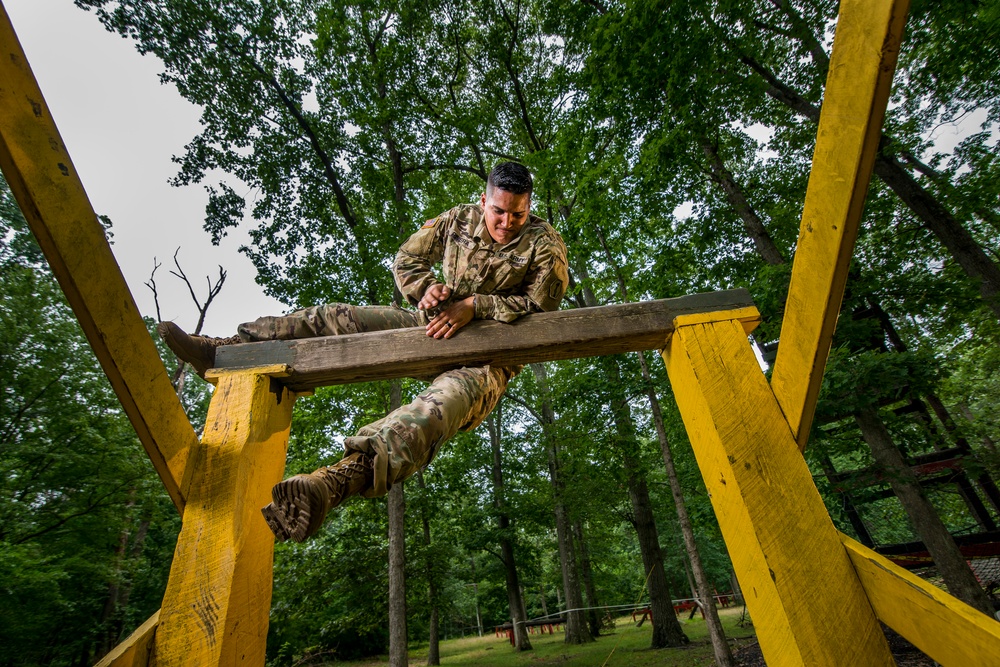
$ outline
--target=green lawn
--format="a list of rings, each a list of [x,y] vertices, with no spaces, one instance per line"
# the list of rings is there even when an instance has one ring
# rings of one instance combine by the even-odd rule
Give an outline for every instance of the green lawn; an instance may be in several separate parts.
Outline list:
[[[593,667],[597,666],[638,667],[662,666],[679,667],[709,666],[715,664],[704,621],[699,616],[689,621],[686,613],[680,617],[683,629],[692,642],[685,648],[649,649],[651,627],[648,621],[639,629],[628,615],[617,619],[616,630],[592,643],[581,646],[565,645],[561,631],[551,635],[532,634],[530,638],[534,650],[515,654],[506,638],[498,638],[491,632],[484,636],[442,641],[440,647],[441,665],[474,665],[478,667],[558,666],[571,667]],[[743,608],[720,610],[726,633],[735,649],[754,641],[753,627],[742,628],[737,625]],[[385,657],[359,662],[338,662],[325,664],[347,667],[385,667],[388,663]],[[410,664],[416,666],[426,664],[427,646],[410,650]]]

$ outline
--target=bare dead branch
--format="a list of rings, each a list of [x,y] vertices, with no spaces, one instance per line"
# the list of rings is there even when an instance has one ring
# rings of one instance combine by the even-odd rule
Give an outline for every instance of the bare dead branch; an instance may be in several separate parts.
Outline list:
[[[161,264],[154,255],[153,261],[154,265],[148,281],[144,283],[153,293],[157,322],[161,322],[162,320],[157,288],[155,278],[155,274],[162,264]]]

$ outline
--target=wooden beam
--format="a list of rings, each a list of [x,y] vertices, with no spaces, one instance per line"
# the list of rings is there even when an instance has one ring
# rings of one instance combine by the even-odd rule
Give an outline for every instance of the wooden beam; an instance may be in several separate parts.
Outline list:
[[[842,0],[834,41],[812,165],[771,386],[802,450],[806,444],[839,311],[874,161],[908,7],[910,0]]]
[[[96,664],[95,667],[148,667],[150,656],[152,652],[157,628],[159,623],[160,610],[156,611],[151,617],[138,628],[124,641],[117,646]]]
[[[807,665],[837,667],[844,665],[887,666],[894,664],[886,640],[777,402],[761,370],[740,321],[728,321],[678,326],[664,352],[671,385],[755,627],[763,655],[770,667]]]
[[[294,395],[270,376],[253,372],[228,372],[214,375],[217,385],[210,404],[204,435],[192,461],[194,475],[162,605],[154,652],[156,666],[197,665],[208,667],[242,664],[263,665],[271,599],[274,537],[259,511],[270,501],[270,490],[283,476]]]
[[[946,667],[992,667],[1000,664],[1000,623],[909,572],[845,535],[840,536],[877,617],[938,663]]]
[[[167,376],[166,371],[130,293],[97,218],[27,62],[5,9],[0,6],[0,166],[56,277],[155,468],[178,509],[184,510],[184,477],[188,455],[197,438]]]
[[[221,347],[217,350],[216,364],[219,369],[235,370],[285,363],[290,369],[289,377],[283,381],[295,392],[319,386],[405,377],[432,377],[446,370],[463,366],[511,365],[663,348],[677,317],[735,311],[750,330],[760,318],[747,291],[741,289],[646,302],[532,314],[509,324],[488,320],[472,322],[450,340],[427,337],[422,327],[339,336],[283,341],[271,341]]]

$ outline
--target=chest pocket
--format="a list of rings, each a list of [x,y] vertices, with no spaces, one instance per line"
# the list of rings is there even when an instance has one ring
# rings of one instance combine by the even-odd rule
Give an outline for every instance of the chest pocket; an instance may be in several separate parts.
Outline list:
[[[487,270],[481,288],[483,292],[507,293],[517,291],[523,283],[528,272],[529,262],[527,258],[517,255],[504,257],[499,255],[489,260]]]

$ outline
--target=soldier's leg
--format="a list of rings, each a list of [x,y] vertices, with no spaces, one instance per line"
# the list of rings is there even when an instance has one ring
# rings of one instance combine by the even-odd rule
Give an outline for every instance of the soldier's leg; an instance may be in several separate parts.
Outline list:
[[[302,541],[317,531],[328,511],[356,492],[370,498],[384,495],[393,483],[402,481],[430,462],[442,444],[459,430],[474,428],[492,411],[512,377],[518,372],[519,368],[483,367],[459,369],[440,374],[422,394],[409,404],[394,411],[384,418],[360,429],[356,436],[345,439],[346,457],[333,466],[320,469],[309,475],[298,475],[275,486],[272,495],[274,502],[262,511],[277,538]]]
[[[376,497],[386,494],[393,483],[404,480],[431,461],[443,443],[460,430],[470,430],[483,421],[495,407],[509,382],[519,369],[508,367],[480,367],[452,370],[439,375],[426,390],[410,403],[394,411],[384,418],[361,428],[356,436],[344,439],[347,453],[358,452],[374,457],[373,485],[362,492],[365,497]]]
[[[427,316],[421,311],[407,311],[397,307],[371,306],[360,307],[344,304],[330,304],[300,310],[284,316],[262,317],[252,322],[241,324],[238,328],[238,336],[220,338],[188,334],[172,322],[162,322],[158,327],[159,334],[174,353],[182,360],[191,364],[199,375],[204,376],[205,371],[214,367],[216,350],[219,346],[265,340],[303,338],[422,326],[427,324]]]
[[[364,332],[413,327],[426,325],[427,319],[422,311],[410,311],[391,306],[355,306],[347,304],[330,304],[306,308],[283,316],[266,316],[238,326],[238,334],[245,343],[266,340],[284,340],[360,333]]]

